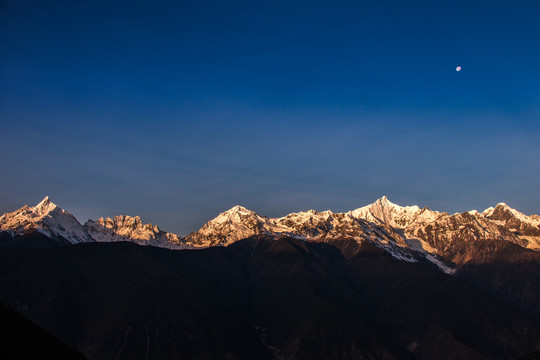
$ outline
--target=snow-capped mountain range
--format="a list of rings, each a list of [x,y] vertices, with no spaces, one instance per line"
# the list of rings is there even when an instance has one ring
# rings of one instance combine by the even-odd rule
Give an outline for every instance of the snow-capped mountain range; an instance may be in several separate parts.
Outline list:
[[[177,249],[188,247],[182,244],[182,238],[177,235],[161,231],[158,227],[151,224],[143,224],[140,217],[122,216],[116,216],[112,218],[100,218],[96,221],[89,220],[83,225],[70,213],[53,203],[49,198],[45,197],[40,203],[33,207],[26,205],[16,211],[0,215],[0,231],[15,237],[34,232],[40,233],[62,244],[74,244],[86,242],[98,242],[131,241],[143,245],[149,245]]]
[[[96,221],[90,220],[82,224],[72,215],[51,202],[48,197],[33,207],[25,206],[18,210],[0,216],[0,232],[9,234],[12,238],[36,231],[61,243],[132,241],[141,245],[149,245],[177,249],[203,248],[213,246],[225,246],[251,236],[281,237],[287,236],[309,241],[327,242],[343,239],[352,239],[358,242],[368,241],[384,249],[397,259],[412,262],[424,258],[434,263],[444,271],[451,273],[455,267],[472,259],[475,255],[468,245],[483,242],[510,242],[531,250],[540,251],[540,217],[536,215],[528,216],[502,203],[481,212],[475,210],[462,213],[450,214],[416,206],[400,206],[392,203],[384,196],[371,204],[345,213],[319,212],[314,210],[292,213],[280,218],[267,218],[241,206],[235,206],[209,221],[200,229],[183,238],[175,234],[165,232],[151,224],[144,224],[139,217],[119,216],[112,218],[100,218]]]

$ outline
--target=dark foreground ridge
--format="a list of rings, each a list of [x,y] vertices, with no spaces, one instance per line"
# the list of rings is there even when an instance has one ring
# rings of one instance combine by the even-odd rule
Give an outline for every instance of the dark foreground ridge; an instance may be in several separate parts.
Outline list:
[[[5,304],[0,303],[0,327],[2,335],[2,345],[0,349],[0,355],[2,359],[18,360],[29,359],[82,360],[86,359],[82,354],[72,349],[42,328],[29,321]]]
[[[371,244],[345,240],[326,243],[312,243],[285,237],[277,240],[255,237],[236,242],[228,247],[175,251],[126,243],[87,243],[47,249],[6,247],[0,249],[0,299],[91,359],[415,359],[516,359],[540,348],[540,325],[536,318],[527,315],[511,304],[469,285],[462,279],[444,274],[429,262],[410,263],[397,260],[383,250]],[[539,284],[528,282],[531,288]]]

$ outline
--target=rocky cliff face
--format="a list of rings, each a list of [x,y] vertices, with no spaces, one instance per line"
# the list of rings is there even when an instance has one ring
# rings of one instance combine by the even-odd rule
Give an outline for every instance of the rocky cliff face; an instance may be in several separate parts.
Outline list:
[[[141,245],[147,245],[163,247],[174,249],[188,247],[178,235],[162,231],[157,226],[150,224],[144,224],[139,216],[134,217],[123,215],[112,218],[100,218],[96,221],[89,220],[83,225],[86,230],[93,239],[100,242],[131,241]]]
[[[465,213],[449,215],[445,213],[439,214],[434,218],[425,219],[419,218],[414,221],[404,229],[404,233],[411,243],[418,240],[425,250],[443,257],[451,262],[455,264],[462,264],[473,258],[476,246],[480,243],[500,240],[512,242],[526,248],[528,242],[520,238],[507,229],[499,226],[480,214],[473,212],[463,212]]]
[[[527,243],[526,247],[536,250],[540,250],[540,217],[537,215],[528,216],[514,209],[503,203],[499,203],[494,208],[492,207],[485,210],[482,215],[500,226],[510,231]]]

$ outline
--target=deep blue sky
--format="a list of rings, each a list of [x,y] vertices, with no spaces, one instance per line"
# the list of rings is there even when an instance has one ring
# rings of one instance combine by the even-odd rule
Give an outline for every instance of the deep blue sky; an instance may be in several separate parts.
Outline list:
[[[540,213],[540,2],[534,0],[512,1],[166,1],[132,2],[96,1],[3,1],[0,6],[0,213],[38,202],[46,195],[82,220],[120,214],[138,215],[168,231],[187,234],[218,213],[239,203],[267,216],[281,216],[289,212],[310,209],[342,211],[360,207],[383,195],[402,205],[416,204],[447,212],[481,209],[502,201],[526,213]]]

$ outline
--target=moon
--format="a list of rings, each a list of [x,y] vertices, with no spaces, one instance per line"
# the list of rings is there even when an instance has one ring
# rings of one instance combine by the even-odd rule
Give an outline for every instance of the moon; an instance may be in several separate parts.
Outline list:
[[[461,69],[461,66],[457,66],[456,69],[457,72],[461,71],[462,67]]]

